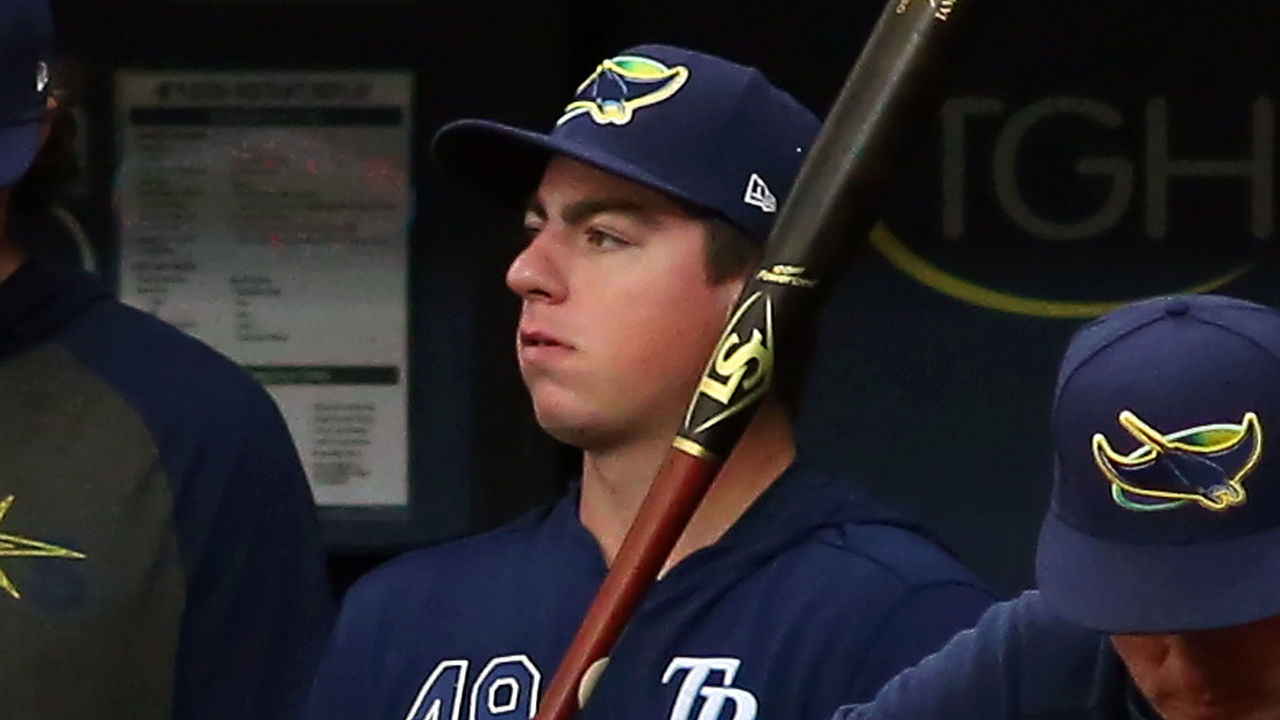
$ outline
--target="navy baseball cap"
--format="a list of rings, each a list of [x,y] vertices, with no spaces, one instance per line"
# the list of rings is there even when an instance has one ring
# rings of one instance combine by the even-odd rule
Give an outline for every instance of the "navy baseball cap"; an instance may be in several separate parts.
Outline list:
[[[763,242],[819,129],[820,120],[790,96],[772,85],[760,71],[705,54],[665,45],[641,45],[602,62],[580,86],[551,131],[545,134],[483,120],[459,120],[443,127],[434,138],[433,149],[438,164],[460,184],[501,203],[522,203],[535,188],[550,157],[555,154],[566,156],[662,192],[702,210],[718,214],[755,239]]]
[[[1037,581],[1049,609],[1078,625],[1109,633],[1167,633],[1241,625],[1280,614],[1280,312],[1234,298],[1204,295],[1156,299],[1126,306],[1082,328],[1067,349],[1059,375],[1053,414],[1055,479],[1050,509],[1043,523],[1037,555]]]
[[[49,74],[48,70],[53,50],[53,36],[51,12],[47,0],[0,0],[0,188],[11,186],[25,174],[39,149],[41,138],[41,124],[45,116]]]

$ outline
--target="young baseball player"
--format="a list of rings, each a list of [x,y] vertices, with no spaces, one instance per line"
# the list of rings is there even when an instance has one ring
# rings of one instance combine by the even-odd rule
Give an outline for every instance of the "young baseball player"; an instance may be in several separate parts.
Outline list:
[[[582,475],[562,501],[498,531],[405,556],[365,578],[350,592],[304,717],[403,720],[529,718],[616,552],[672,439],[724,324],[820,123],[756,70],[689,50],[648,44],[604,61],[586,79],[547,135],[484,121],[463,121],[445,127],[434,141],[437,160],[457,180],[502,202],[524,205],[527,243],[510,264],[506,283],[524,302],[514,347],[539,423],[554,437],[583,449]],[[912,527],[875,506],[849,483],[796,463],[788,403],[775,396],[765,401],[603,669],[580,717],[681,719],[825,718],[846,698],[869,697],[891,673],[929,652],[976,618],[992,599],[952,557]]]
[[[333,618],[333,596],[327,581],[314,506],[292,440],[270,397],[248,374],[194,339],[115,300],[95,279],[60,262],[34,260],[25,249],[41,242],[17,233],[38,225],[70,171],[69,137],[51,130],[67,121],[50,88],[51,17],[45,0],[1,0],[0,13],[0,716],[8,720],[84,720],[88,718],[280,720],[297,714]]]
[[[1068,349],[1060,371],[1054,411],[1055,479],[1051,508],[1044,521],[1037,561],[1039,590],[991,609],[974,630],[962,633],[938,653],[892,681],[871,705],[841,709],[837,720],[1260,720],[1280,717],[1280,542],[1280,485],[1274,483],[1280,464],[1272,435],[1280,425],[1280,312],[1227,297],[1193,296],[1149,301],[1121,309],[1082,329]]]

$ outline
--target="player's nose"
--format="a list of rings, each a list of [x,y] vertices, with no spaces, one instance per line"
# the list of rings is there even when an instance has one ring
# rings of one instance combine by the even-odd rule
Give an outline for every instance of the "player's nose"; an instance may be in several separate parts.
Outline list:
[[[557,256],[554,240],[546,229],[531,239],[527,246],[518,254],[509,267],[506,276],[506,282],[509,288],[524,300],[539,300],[555,303],[561,302],[568,296],[562,265]]]

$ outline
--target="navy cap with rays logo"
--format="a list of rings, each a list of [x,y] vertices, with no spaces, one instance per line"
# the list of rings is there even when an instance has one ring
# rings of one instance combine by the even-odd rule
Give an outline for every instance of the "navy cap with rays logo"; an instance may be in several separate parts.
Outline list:
[[[718,214],[758,241],[764,240],[821,125],[817,117],[789,95],[771,84],[759,70],[706,54],[675,47],[654,44],[635,47],[600,63],[579,87],[548,134],[481,120],[461,120],[444,126],[432,140],[436,162],[458,183],[501,203],[521,203],[534,190],[550,156],[567,156],[672,196],[703,211]]]
[[[41,122],[45,116],[47,87],[49,80],[48,69],[53,50],[53,33],[51,13],[47,0],[0,0],[0,188],[11,186],[26,173],[38,150],[41,140]]]
[[[1235,298],[1202,294],[1151,300],[1123,307],[1079,330],[1066,351],[1059,375],[1053,414],[1055,477],[1050,509],[1042,526],[1036,572],[1041,593],[1051,610],[1077,625],[1111,633],[1165,633],[1236,626],[1280,614],[1280,372],[1280,312]]]

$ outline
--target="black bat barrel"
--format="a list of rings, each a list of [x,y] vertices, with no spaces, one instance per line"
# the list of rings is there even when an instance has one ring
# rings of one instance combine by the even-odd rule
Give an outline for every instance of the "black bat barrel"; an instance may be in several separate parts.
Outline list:
[[[815,290],[849,250],[868,234],[878,213],[892,163],[904,145],[921,136],[935,116],[945,68],[956,61],[953,43],[981,0],[900,0],[887,4],[805,160],[765,246],[761,267],[745,287],[729,324],[710,361],[673,446],[695,456],[721,459],[730,453],[775,378],[775,347],[786,343],[793,328],[816,312]]]

